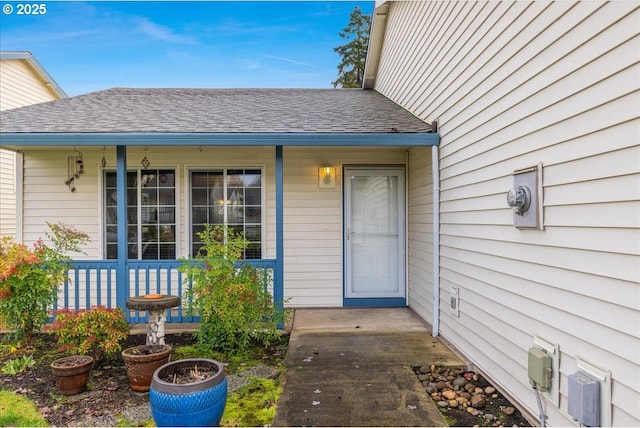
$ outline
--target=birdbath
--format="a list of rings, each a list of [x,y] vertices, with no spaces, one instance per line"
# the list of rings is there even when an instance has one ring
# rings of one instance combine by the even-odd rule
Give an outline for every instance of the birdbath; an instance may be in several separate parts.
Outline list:
[[[166,314],[166,309],[179,306],[182,300],[178,296],[155,294],[149,294],[144,296],[132,297],[127,300],[126,305],[127,309],[140,310],[144,310],[148,311],[148,318],[146,344],[157,344],[164,345]]]

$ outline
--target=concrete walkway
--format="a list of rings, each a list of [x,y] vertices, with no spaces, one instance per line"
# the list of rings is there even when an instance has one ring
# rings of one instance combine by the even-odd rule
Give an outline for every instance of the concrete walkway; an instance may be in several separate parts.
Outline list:
[[[273,426],[446,426],[441,414],[426,393],[412,370],[412,365],[464,366],[463,362],[437,339],[431,337],[430,328],[409,308],[343,308],[339,309],[296,309],[286,358],[282,390]]]

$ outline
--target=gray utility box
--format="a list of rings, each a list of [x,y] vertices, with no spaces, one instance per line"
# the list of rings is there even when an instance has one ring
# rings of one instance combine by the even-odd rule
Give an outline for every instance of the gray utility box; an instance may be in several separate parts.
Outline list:
[[[528,352],[528,375],[530,383],[535,386],[538,390],[543,392],[548,391],[551,387],[552,365],[552,357],[543,350],[536,347],[531,347]]]
[[[593,427],[600,426],[600,385],[598,381],[587,374],[580,372],[576,372],[568,377],[568,414],[583,425],[589,427]]]

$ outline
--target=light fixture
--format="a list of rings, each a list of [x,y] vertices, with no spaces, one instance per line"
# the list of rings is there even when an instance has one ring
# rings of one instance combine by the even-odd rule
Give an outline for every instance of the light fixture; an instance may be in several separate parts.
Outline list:
[[[318,184],[319,188],[336,188],[336,168],[326,164],[318,169]]]

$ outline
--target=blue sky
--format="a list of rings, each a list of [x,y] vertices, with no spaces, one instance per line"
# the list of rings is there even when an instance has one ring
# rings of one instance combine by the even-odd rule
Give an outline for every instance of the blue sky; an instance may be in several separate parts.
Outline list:
[[[18,2],[1,1],[2,6],[13,5],[13,11],[8,15],[5,8],[0,14],[0,51],[30,51],[64,91],[70,96],[114,87],[148,87],[273,88],[330,88],[337,75],[337,65],[341,59],[332,49],[346,42],[337,35],[348,23],[350,13],[357,4],[365,14],[371,14],[375,3],[352,1],[317,1],[299,2],[197,1],[77,2],[47,1],[45,15],[17,15]]]

